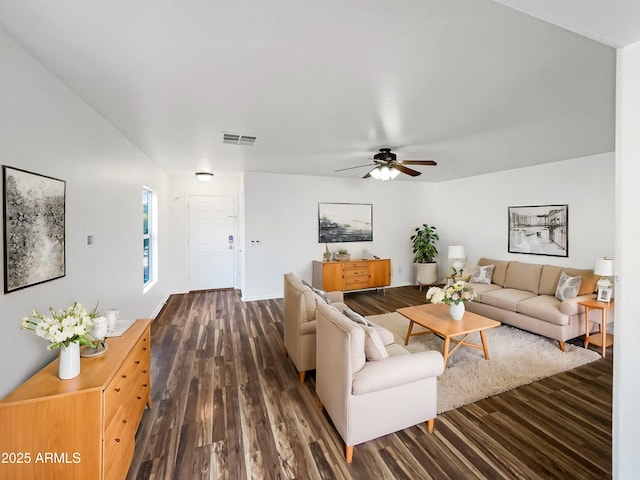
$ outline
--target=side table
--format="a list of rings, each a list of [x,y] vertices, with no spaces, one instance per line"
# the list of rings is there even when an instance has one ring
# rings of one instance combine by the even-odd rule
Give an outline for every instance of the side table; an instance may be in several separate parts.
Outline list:
[[[610,303],[598,301],[594,299],[588,299],[577,303],[585,307],[586,333],[584,343],[586,349],[590,343],[602,347],[602,357],[605,357],[606,349],[609,346],[613,345],[613,334],[607,334],[607,312],[614,309],[614,299],[609,302]],[[601,333],[594,335],[590,335],[589,330],[590,332],[589,323],[590,325],[589,315],[591,310],[601,310],[601,321],[599,331]]]

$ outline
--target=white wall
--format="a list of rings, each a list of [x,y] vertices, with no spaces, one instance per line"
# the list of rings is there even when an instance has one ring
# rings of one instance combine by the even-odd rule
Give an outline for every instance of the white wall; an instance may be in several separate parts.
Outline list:
[[[188,196],[193,195],[227,196],[235,199],[237,217],[236,222],[237,226],[235,288],[241,288],[241,268],[243,252],[241,247],[244,227],[242,203],[242,174],[232,175],[217,175],[208,183],[199,182],[194,175],[188,176],[169,176],[169,197],[168,214],[170,227],[168,241],[171,254],[168,260],[168,267],[170,274],[170,287],[172,293],[183,293],[189,291],[188,264]]]
[[[57,309],[65,308],[77,300],[91,308],[98,303],[100,308],[117,307],[125,318],[150,317],[160,308],[169,292],[162,273],[165,267],[167,219],[162,206],[167,200],[167,177],[109,124],[10,39],[0,29],[0,156],[2,164],[66,180],[66,277],[0,296],[0,399],[56,355],[46,350],[47,344],[32,333],[20,329],[20,320],[34,309],[44,312],[50,307]],[[143,184],[157,191],[160,204],[160,280],[144,295],[142,282],[142,216],[141,193]],[[86,234],[95,235],[95,246],[86,247]]]
[[[640,209],[640,190],[638,180],[640,176],[640,61],[640,42],[618,51],[616,145],[616,239],[615,260],[618,277],[616,284],[616,316],[618,320],[615,324],[613,407],[613,478],[622,480],[637,477],[640,464],[638,449],[640,442],[640,409],[640,386],[638,371],[640,364],[640,295],[640,276],[640,252],[638,248]]]
[[[446,246],[454,244],[464,244],[467,255],[467,272],[471,272],[472,267],[480,257],[519,261],[529,263],[543,263],[580,268],[594,268],[596,257],[614,256],[614,179],[615,161],[613,153],[587,157],[439,183],[434,186],[441,203],[434,216],[441,239],[440,272],[447,272]],[[508,253],[508,242],[507,231],[509,206],[532,205],[544,205],[549,204],[568,204],[569,222],[569,257],[559,257]]]
[[[413,284],[415,276],[411,250],[410,237],[415,227],[425,222],[431,223],[429,208],[432,185],[423,183],[402,181],[380,182],[371,180],[247,173],[245,177],[245,267],[246,275],[243,296],[245,300],[282,297],[282,274],[292,271],[311,283],[313,259],[321,261],[325,245],[318,242],[318,203],[371,203],[373,207],[373,242],[359,242],[329,245],[331,252],[343,247],[350,251],[352,258],[360,258],[364,250],[381,258],[392,258],[392,286]],[[260,245],[250,242],[260,240]]]
[[[425,222],[436,226],[440,237],[438,244],[439,275],[442,279],[448,272],[447,247],[452,244],[464,244],[468,258],[468,270],[482,256],[533,263],[547,263],[578,268],[593,268],[597,257],[614,255],[614,154],[610,153],[435,184],[412,182],[378,182],[349,179],[249,173],[245,175],[246,241],[246,284],[243,292],[245,300],[282,296],[281,274],[291,270],[310,282],[312,273],[311,260],[322,260],[324,245],[318,243],[317,210],[319,202],[373,203],[374,241],[330,246],[332,250],[344,245],[356,257],[365,249],[379,257],[392,259],[392,286],[415,284],[415,277],[409,238],[414,228]],[[569,204],[569,258],[507,253],[507,206]],[[251,244],[251,240],[260,240],[261,244]]]

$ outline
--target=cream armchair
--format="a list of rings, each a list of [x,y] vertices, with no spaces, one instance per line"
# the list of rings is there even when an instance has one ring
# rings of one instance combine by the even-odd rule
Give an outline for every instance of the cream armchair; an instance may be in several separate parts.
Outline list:
[[[294,364],[299,374],[299,381],[304,382],[306,371],[315,369],[316,365],[316,302],[325,303],[325,301],[309,287],[303,284],[301,280],[293,273],[286,273],[284,277],[284,342],[286,353]],[[328,292],[328,297],[331,302],[343,302],[343,292]]]
[[[367,362],[365,352],[365,329],[342,314],[331,305],[319,305],[316,312],[317,330],[316,390],[319,399],[345,443],[345,455],[347,463],[351,462],[355,445],[425,422],[429,433],[433,432],[434,422],[437,412],[437,378],[444,370],[443,356],[438,351],[426,351],[411,354],[398,344],[390,344],[385,347],[389,358]],[[367,353],[372,346],[367,345]]]

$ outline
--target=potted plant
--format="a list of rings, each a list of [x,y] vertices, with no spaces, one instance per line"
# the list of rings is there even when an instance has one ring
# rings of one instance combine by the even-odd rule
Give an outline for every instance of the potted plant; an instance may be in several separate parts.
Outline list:
[[[349,251],[343,248],[340,248],[335,255],[335,259],[339,261],[348,261],[350,260],[350,256]]]
[[[421,290],[423,285],[432,285],[436,283],[437,279],[437,264],[435,259],[437,254],[436,242],[439,238],[435,227],[424,223],[421,227],[417,227],[414,234],[410,238],[412,242],[414,257],[414,262],[417,266],[417,281]]]

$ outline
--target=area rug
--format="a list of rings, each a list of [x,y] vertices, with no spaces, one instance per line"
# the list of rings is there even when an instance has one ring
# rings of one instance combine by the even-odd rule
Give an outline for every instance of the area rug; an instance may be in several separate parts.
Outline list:
[[[438,377],[438,414],[518,387],[599,359],[600,355],[594,351],[566,343],[564,353],[559,348],[558,342],[505,325],[485,331],[490,357],[490,361],[485,360],[482,350],[461,346],[449,357],[447,366],[443,374]],[[371,321],[388,329],[393,333],[397,343],[403,345],[409,322],[405,317],[395,312],[386,314],[366,317]],[[428,350],[436,350],[442,352],[443,340],[432,334],[411,337],[406,348],[412,352]],[[465,341],[481,345],[479,333],[472,333]],[[412,333],[426,330],[422,327],[415,325]]]

